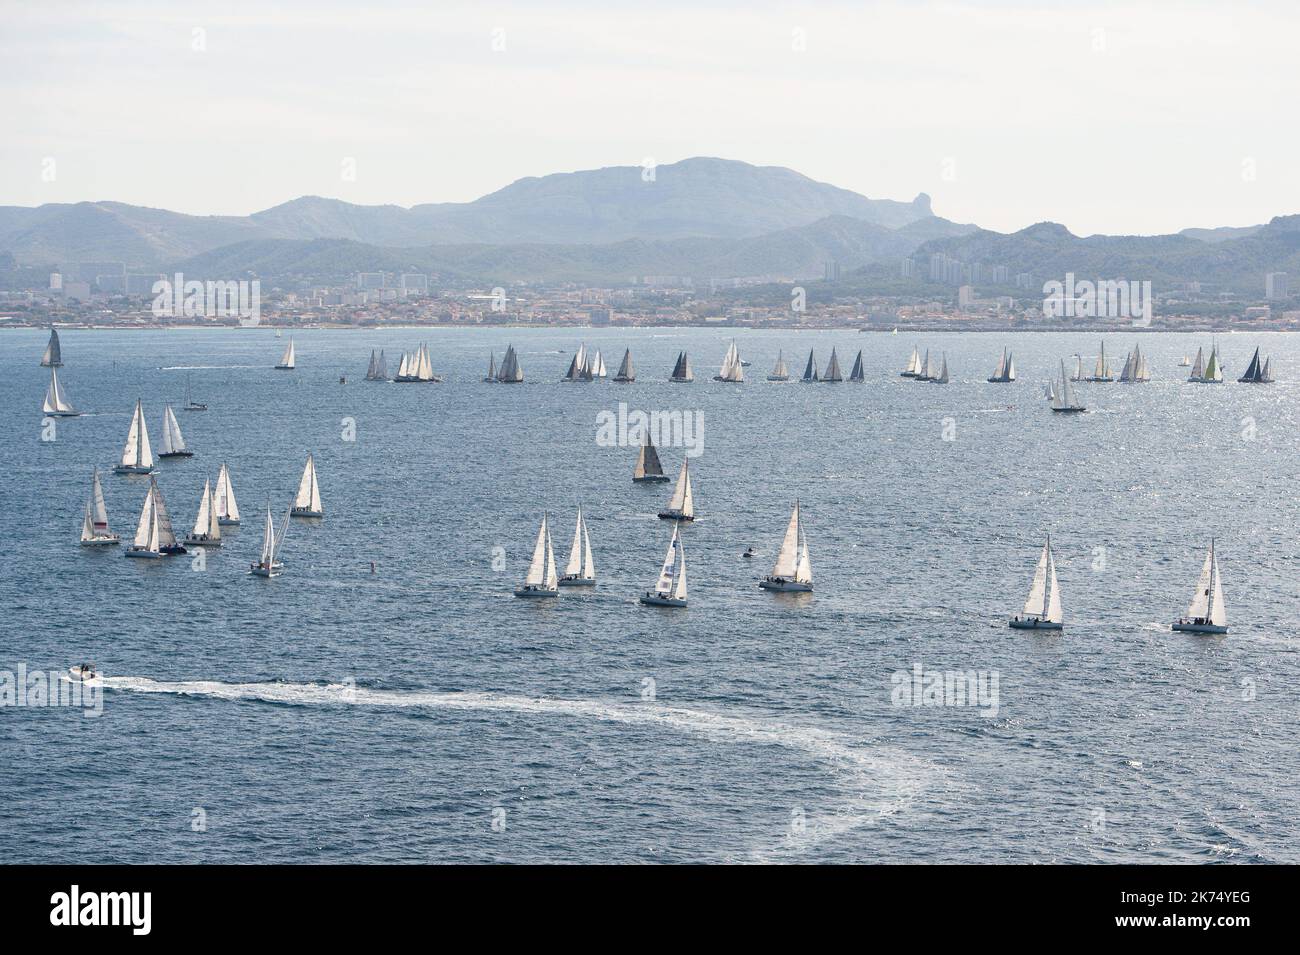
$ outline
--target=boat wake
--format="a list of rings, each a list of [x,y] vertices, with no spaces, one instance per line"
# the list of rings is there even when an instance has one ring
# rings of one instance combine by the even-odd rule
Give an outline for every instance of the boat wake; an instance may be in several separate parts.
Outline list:
[[[591,700],[573,700],[488,693],[375,690],[345,684],[229,683],[214,681],[163,682],[144,677],[101,677],[105,688],[118,691],[203,697],[235,701],[256,701],[292,705],[330,705],[497,711],[541,715],[558,715],[653,727],[727,743],[738,742],[779,746],[799,753],[830,769],[847,797],[838,805],[821,809],[812,805],[792,807],[791,831],[778,845],[752,851],[751,858],[759,862],[801,852],[859,827],[907,810],[928,788],[945,776],[945,771],[921,759],[896,750],[846,738],[825,729],[769,720],[758,716],[729,714],[649,703],[628,704]],[[800,825],[792,823],[797,812]]]

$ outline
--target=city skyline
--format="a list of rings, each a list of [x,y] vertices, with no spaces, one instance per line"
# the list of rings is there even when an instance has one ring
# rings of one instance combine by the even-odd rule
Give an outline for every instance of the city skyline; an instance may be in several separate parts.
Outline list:
[[[469,201],[529,176],[706,155],[780,166],[878,200],[931,195],[936,215],[1008,233],[1050,219],[1078,234],[1167,234],[1184,228],[1251,225],[1300,210],[1300,181],[1286,170],[1297,137],[1269,103],[1300,91],[1285,49],[1298,16],[1280,4],[1254,3],[1227,11],[1193,3],[1129,9],[1102,2],[1046,12],[1018,2],[801,8],[710,4],[615,12],[578,1],[544,13],[511,3],[487,11],[456,3],[435,13],[391,4],[364,15],[330,2],[269,12],[247,5],[127,3],[29,9],[0,69],[0,87],[10,105],[0,204],[112,200],[196,214],[244,215],[311,193],[365,205]]]

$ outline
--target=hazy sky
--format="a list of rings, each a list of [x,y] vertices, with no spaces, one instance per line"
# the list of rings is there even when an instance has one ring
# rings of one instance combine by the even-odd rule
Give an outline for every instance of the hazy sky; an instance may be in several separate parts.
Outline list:
[[[1181,3],[856,3],[572,2],[282,3],[97,2],[84,4],[1,0],[0,205],[111,199],[196,213],[246,214],[307,193],[371,204],[470,200],[527,175],[709,155],[783,166],[872,197],[908,200],[928,191],[937,215],[1007,231],[1049,218],[1079,234],[1167,232],[1189,226],[1244,225],[1300,210],[1299,3]]]

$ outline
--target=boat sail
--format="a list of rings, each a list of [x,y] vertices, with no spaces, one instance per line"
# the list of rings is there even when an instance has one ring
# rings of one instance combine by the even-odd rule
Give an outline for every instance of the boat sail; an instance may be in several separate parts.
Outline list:
[[[366,375],[364,380],[373,381],[388,381],[385,353],[381,349],[377,355],[373,349]]]
[[[848,381],[861,383],[865,381],[863,362],[863,354],[860,349],[857,353]]]
[[[398,383],[425,383],[438,381],[432,371],[431,359],[426,342],[422,344],[411,354],[403,353],[398,372],[393,380]]]
[[[585,344],[579,346],[571,361],[571,363],[563,379],[565,381],[578,381],[583,380],[583,375],[584,371],[587,367],[587,354]]]
[[[91,494],[86,504],[85,513],[80,541],[83,546],[117,545],[120,541],[118,535],[110,533],[105,500],[97,467],[92,472],[92,485]]]
[[[649,432],[647,431],[640,449],[633,476],[633,481],[638,483],[647,482],[665,482],[670,479],[664,472],[655,447],[652,442]]]
[[[680,351],[669,380],[675,383],[683,383],[692,382],[694,378],[686,351]]]
[[[1077,382],[1082,382],[1086,380],[1086,377],[1082,365],[1082,359],[1081,355],[1076,355],[1076,368],[1074,373],[1071,377],[1071,380]]]
[[[138,398],[129,432],[120,462],[115,468],[115,474],[147,474],[152,472],[154,462],[141,403]]]
[[[1261,360],[1260,349],[1257,347],[1245,372],[1238,380],[1239,383],[1269,383],[1273,380],[1268,375],[1268,358]]]
[[[942,359],[941,369],[938,377],[932,379],[932,383],[943,384],[948,384],[950,380],[949,375],[948,367],[946,359],[946,353],[944,353]]]
[[[744,379],[743,368],[734,339],[730,344],[726,353],[718,374],[713,377],[715,381],[734,383],[743,383]]]
[[[1179,364],[1180,367],[1191,367],[1192,361],[1190,357],[1185,354],[1180,361]]]
[[[1265,383],[1273,383],[1275,380],[1271,373],[1271,357],[1265,358],[1262,374],[1263,375],[1262,382]]]
[[[929,350],[927,347],[919,372],[914,376],[914,380],[922,382],[930,382],[934,380],[936,376],[935,372],[931,363]]]
[[[1208,360],[1203,358],[1203,349],[1199,348],[1188,381],[1198,383],[1219,383],[1223,381],[1222,369],[1217,354],[1217,345],[1213,345]]]
[[[604,378],[608,377],[607,368],[600,351],[597,348],[594,358],[591,362],[591,370],[594,377],[599,378]]]
[[[258,562],[250,564],[250,575],[271,578],[282,575],[283,565],[277,558],[288,528],[288,514],[286,516],[279,533],[277,534],[269,502],[268,501],[263,541]]]
[[[220,467],[214,497],[215,511],[217,515],[219,524],[226,526],[236,526],[240,524],[240,515],[227,465],[223,462]]]
[[[595,586],[596,581],[588,530],[583,518],[581,506],[579,506],[573,541],[565,572],[557,581],[559,586]]]
[[[901,377],[915,378],[921,372],[921,364],[919,348],[915,345],[905,368],[900,374]]]
[[[222,542],[219,517],[215,505],[210,483],[206,478],[200,504],[192,532],[184,538],[183,543],[187,545],[206,547],[220,547]]]
[[[558,593],[558,582],[554,556],[549,529],[549,516],[544,513],[528,572],[523,585],[515,590],[515,597],[555,597]]]
[[[1185,615],[1177,620],[1171,627],[1176,631],[1221,634],[1226,634],[1228,630],[1224,598],[1213,537],[1198,581],[1196,591]]]
[[[1063,630],[1063,614],[1055,564],[1049,535],[1037,566],[1029,595],[1025,603],[1022,614],[1011,619],[1008,626],[1017,629],[1042,629]]]
[[[1199,382],[1203,381],[1204,370],[1203,349],[1199,347],[1188,379],[1189,382]]]
[[[40,363],[40,367],[49,367],[54,368],[62,366],[60,341],[56,329],[51,327],[50,337]]]
[[[513,345],[509,345],[503,358],[497,377],[499,383],[521,383],[525,380],[518,360]]]
[[[630,353],[630,349],[625,349],[625,353],[613,381],[620,383],[629,383],[635,381],[635,373]]]
[[[1085,406],[1078,402],[1071,382],[1065,373],[1064,363],[1062,360],[1060,381],[1051,402],[1051,408],[1052,412],[1075,413],[1086,411]]]
[[[788,381],[790,377],[788,368],[783,357],[783,351],[779,351],[777,362],[773,369],[772,373],[767,376],[767,381]]]
[[[689,459],[684,457],[673,495],[667,507],[658,514],[658,518],[679,521],[694,521],[693,493],[689,473]]]
[[[685,560],[679,525],[674,525],[666,556],[659,576],[653,590],[647,591],[639,598],[641,603],[654,606],[687,607],[687,577]]]
[[[158,457],[162,458],[193,457],[193,452],[187,449],[178,421],[170,405],[165,408],[163,424],[163,447]]]
[[[281,359],[280,363],[275,366],[275,370],[294,370],[296,361],[294,344],[291,336]]]
[[[805,383],[819,382],[818,370],[814,355],[814,351],[810,350],[808,358],[801,381]]]
[[[806,536],[802,525],[800,503],[796,501],[776,560],[771,573],[760,582],[759,586],[766,590],[784,592],[811,592],[813,579]]]
[[[494,352],[492,352],[490,356],[489,367],[486,375],[483,380],[486,383],[495,383],[497,379],[497,371]]]
[[[820,381],[827,382],[838,383],[843,381],[842,371],[838,362],[837,353],[833,347],[831,356],[824,374]]]
[[[1050,401],[1054,401],[1056,397],[1056,390],[1054,384],[1050,379],[1045,383],[1044,390],[1044,397]]]
[[[991,383],[1009,383],[1015,381],[1015,369],[1013,356],[1009,350],[1005,348],[994,374],[986,380]]]
[[[323,509],[314,460],[314,456],[310,453],[290,512],[292,516],[311,518],[318,518],[323,517]]]
[[[162,494],[155,478],[151,477],[150,486],[142,510],[140,519],[132,545],[126,552],[127,557],[154,558],[169,555],[186,553],[186,549],[177,542]]]
[[[1106,358],[1103,339],[1100,345],[1099,354],[1096,361],[1093,374],[1085,379],[1087,382],[1114,382],[1111,370]]]
[[[1146,382],[1150,380],[1149,368],[1146,357],[1140,352],[1140,345],[1135,345],[1134,349],[1127,355],[1125,363],[1118,380],[1123,383],[1135,383]]]
[[[67,399],[58,379],[56,366],[51,366],[51,376],[43,404],[43,412],[47,415],[58,417],[73,417],[81,415]]]

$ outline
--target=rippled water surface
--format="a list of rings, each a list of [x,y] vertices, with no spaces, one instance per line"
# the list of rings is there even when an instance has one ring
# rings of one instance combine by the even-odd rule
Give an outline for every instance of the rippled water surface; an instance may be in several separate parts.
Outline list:
[[[709,381],[729,342],[723,330],[614,329],[297,331],[297,371],[271,370],[284,345],[270,330],[66,331],[61,382],[84,417],[42,425],[44,332],[0,332],[0,596],[0,671],[59,669],[92,658],[109,678],[99,719],[69,708],[0,707],[0,850],[5,860],[79,862],[1298,861],[1297,638],[1300,634],[1296,488],[1300,342],[1286,335],[1220,337],[1233,380],[1259,344],[1273,356],[1277,385],[1188,385],[1178,359],[1210,341],[1178,335],[1109,336],[1106,349],[1119,357],[1137,340],[1151,359],[1152,383],[1079,385],[1088,414],[1052,415],[1040,391],[1060,360],[1096,352],[1095,336],[936,334],[919,343],[947,353],[953,380],[946,388],[898,378],[914,340],[906,335],[737,330],[750,381],[740,387]],[[179,530],[192,523],[203,481],[228,462],[246,522],[198,569],[189,556],[146,563],[76,545],[91,468],[113,466],[140,396],[157,450],[164,403],[174,403],[195,458],[160,464],[159,481]],[[631,484],[635,449],[597,442],[598,414],[628,410],[698,412],[704,452],[692,462],[699,519],[683,531],[692,587],[688,610],[646,609],[635,599],[656,577],[670,528],[655,517],[671,486]],[[557,559],[565,560],[578,503],[588,515],[600,586],[545,602],[516,600],[543,508],[554,516]],[[246,576],[260,544],[259,511],[285,509],[309,449],[317,460],[326,519],[291,525],[278,580]],[[893,674],[915,668],[996,673],[998,707],[895,706]],[[1169,622],[1186,608],[1211,534],[1217,538],[1232,632],[1221,640],[1170,633]],[[1056,546],[1067,628],[1056,637],[1010,631],[1046,533]],[[817,585],[811,597],[760,592],[795,497],[802,499]],[[396,355],[427,340],[443,385],[374,384],[361,381],[372,346]],[[834,345],[846,374],[859,347],[869,368],[865,385],[764,382],[780,348],[796,372],[814,347],[823,367]],[[614,367],[630,345],[640,378],[634,385],[559,383],[582,337]],[[148,480],[103,476],[113,530],[131,535]],[[517,387],[481,383],[489,354],[514,342],[528,381]],[[986,384],[1003,344],[1014,348],[1020,382]],[[698,375],[690,386],[665,381],[677,351],[687,348]],[[208,412],[182,413],[187,381]],[[675,474],[683,449],[665,447],[664,467]]]

